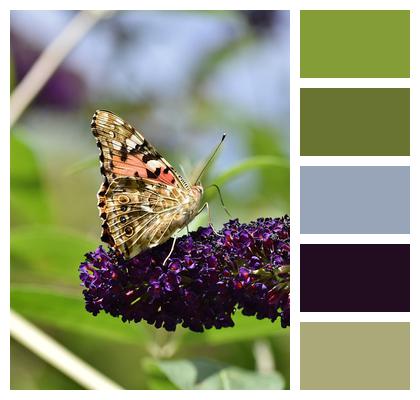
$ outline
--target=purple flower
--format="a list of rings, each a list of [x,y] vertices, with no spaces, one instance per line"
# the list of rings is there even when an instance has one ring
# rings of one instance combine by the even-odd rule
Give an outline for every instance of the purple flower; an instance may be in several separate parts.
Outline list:
[[[125,321],[143,321],[173,332],[178,324],[197,332],[207,329],[233,326],[232,314],[239,309],[244,315],[255,316],[259,319],[268,318],[274,321],[280,319],[282,328],[290,325],[289,269],[290,259],[290,247],[289,243],[290,223],[289,216],[281,218],[262,218],[248,224],[242,224],[237,220],[230,220],[217,234],[210,228],[204,228],[178,239],[169,260],[163,265],[172,245],[172,239],[161,245],[144,252],[127,261],[110,249],[107,253],[101,246],[93,252],[86,254],[86,259],[79,268],[87,310],[96,316],[101,310]]]

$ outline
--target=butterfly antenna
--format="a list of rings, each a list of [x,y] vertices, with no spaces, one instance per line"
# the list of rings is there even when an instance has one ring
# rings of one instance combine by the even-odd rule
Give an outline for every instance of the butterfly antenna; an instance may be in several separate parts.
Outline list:
[[[214,184],[212,184],[207,187],[206,188],[206,189],[211,187],[215,187],[218,193],[220,200],[222,206],[224,210],[229,217],[232,217],[231,213],[228,210],[224,203],[222,196],[221,191],[218,185]]]
[[[219,143],[207,161],[203,167],[201,171],[195,181],[194,185],[197,185],[200,179],[205,171],[211,163],[215,157],[226,136],[226,134],[224,133]]]

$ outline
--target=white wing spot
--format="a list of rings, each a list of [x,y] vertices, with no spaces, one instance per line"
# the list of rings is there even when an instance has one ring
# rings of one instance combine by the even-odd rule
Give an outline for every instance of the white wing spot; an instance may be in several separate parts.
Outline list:
[[[136,145],[136,143],[130,139],[126,139],[126,143],[127,147],[134,149]]]
[[[129,139],[137,144],[141,145],[143,143],[136,135],[132,135]]]
[[[161,168],[162,166],[161,162],[158,160],[151,160],[147,162],[147,165],[151,167],[152,168]]]
[[[112,143],[115,150],[120,150],[121,148],[122,147],[120,142],[113,140]]]

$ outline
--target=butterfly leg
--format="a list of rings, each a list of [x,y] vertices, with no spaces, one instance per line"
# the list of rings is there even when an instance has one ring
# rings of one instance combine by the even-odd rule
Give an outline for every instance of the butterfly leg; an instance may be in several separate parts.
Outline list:
[[[221,191],[218,185],[214,184],[212,184],[207,187],[208,188],[213,187],[217,190],[221,204],[224,210],[229,217],[233,217],[232,216],[225,205],[222,196]]]
[[[215,229],[211,221],[210,207],[209,206],[208,202],[206,202],[201,208],[198,212],[197,215],[201,213],[204,209],[207,209],[208,219],[208,223],[211,228],[215,234],[219,236],[224,236],[220,234],[215,230]]]
[[[165,259],[163,263],[163,265],[164,267],[166,263],[170,257],[173,252],[175,245],[177,237],[178,236],[174,236],[172,244],[170,251]]]

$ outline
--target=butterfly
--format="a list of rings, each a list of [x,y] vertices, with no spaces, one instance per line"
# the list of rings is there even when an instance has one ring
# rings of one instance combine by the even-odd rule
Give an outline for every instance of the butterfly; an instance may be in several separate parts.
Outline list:
[[[204,189],[198,180],[193,184],[188,183],[157,151],[134,127],[112,112],[98,109],[93,116],[91,129],[100,150],[101,173],[105,177],[97,195],[99,212],[102,223],[102,231],[101,240],[105,242],[112,248],[122,254],[125,259],[129,259],[147,249],[163,243],[193,220],[208,204],[200,207]]]

